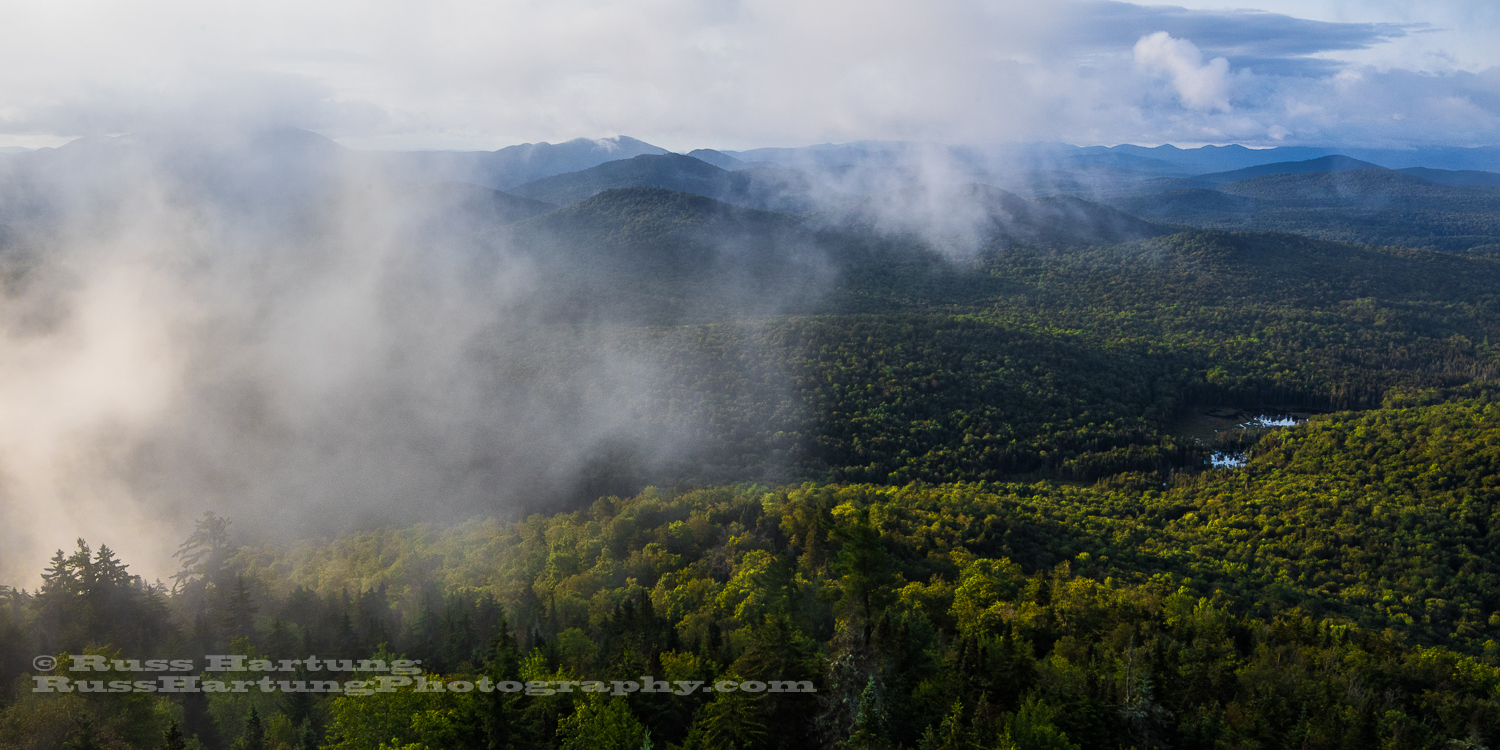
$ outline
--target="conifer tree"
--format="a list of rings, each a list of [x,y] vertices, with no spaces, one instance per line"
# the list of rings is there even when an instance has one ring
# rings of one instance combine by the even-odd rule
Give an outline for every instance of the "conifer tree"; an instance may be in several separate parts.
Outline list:
[[[252,706],[248,714],[244,730],[235,745],[235,750],[267,750],[264,727],[258,711]]]
[[[186,750],[186,743],[177,723],[174,720],[164,734],[163,744],[160,746],[161,750]]]

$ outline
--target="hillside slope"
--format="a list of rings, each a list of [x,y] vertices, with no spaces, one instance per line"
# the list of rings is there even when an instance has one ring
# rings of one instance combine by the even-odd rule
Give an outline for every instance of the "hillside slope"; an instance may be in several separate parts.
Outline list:
[[[1008,244],[1042,246],[1068,246],[1117,243],[1161,235],[1163,229],[1113,208],[1066,195],[1029,200],[986,184],[962,184],[915,187],[842,203],[824,210],[817,218],[820,224],[842,231],[906,236],[950,246],[974,246],[998,241]]]
[[[511,192],[517,195],[560,205],[575,203],[610,189],[641,187],[660,188],[699,195],[746,207],[802,213],[811,210],[819,198],[820,188],[807,176],[791,170],[758,168],[730,171],[689,156],[667,154],[639,156],[631,159],[608,162],[584,171],[554,176],[516,187]]]

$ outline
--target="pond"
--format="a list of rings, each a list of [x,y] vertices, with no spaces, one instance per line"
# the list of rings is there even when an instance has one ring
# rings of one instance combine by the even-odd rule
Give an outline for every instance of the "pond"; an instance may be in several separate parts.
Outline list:
[[[1294,426],[1304,423],[1314,412],[1298,410],[1270,409],[1241,409],[1230,407],[1195,407],[1173,425],[1173,434],[1179,437],[1191,438],[1200,445],[1222,448],[1211,453],[1210,462],[1214,468],[1239,468],[1247,463],[1246,451],[1239,449],[1240,440],[1247,438],[1252,439],[1263,431]]]
[[[1172,427],[1171,431],[1175,436],[1193,438],[1202,443],[1209,444],[1217,441],[1221,433],[1236,431],[1286,427],[1302,424],[1317,412],[1294,410],[1256,409],[1239,409],[1231,407],[1196,407],[1190,409]]]

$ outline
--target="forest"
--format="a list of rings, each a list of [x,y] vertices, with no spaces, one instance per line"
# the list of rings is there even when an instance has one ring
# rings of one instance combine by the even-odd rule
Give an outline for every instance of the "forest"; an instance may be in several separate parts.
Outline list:
[[[39,747],[71,737],[72,747],[190,746],[179,735],[206,746],[314,748],[682,747],[1029,748],[1108,747],[1483,747],[1500,724],[1496,504],[1500,499],[1500,394],[1483,389],[1393,396],[1383,408],[1331,414],[1261,438],[1243,469],[1171,474],[1125,473],[1094,483],[1024,482],[744,485],[600,498],[587,508],[508,522],[481,518],[456,527],[388,528],[285,546],[235,546],[232,521],[207,514],[181,549],[182,568],[170,584],[143,582],[104,545],[59,552],[36,592],[6,592],[4,669],[13,693],[0,721],[5,746]],[[222,653],[264,658],[412,658],[434,679],[545,680],[809,680],[817,693],[611,694],[400,691],[366,696],[275,692],[101,695],[32,693],[28,673],[33,644],[48,653],[187,658]]]
[[[535,333],[496,364],[502,378],[530,372],[565,394],[617,389],[631,419],[577,481],[458,523],[387,523],[288,540],[245,534],[232,516],[206,512],[178,548],[170,580],[145,580],[106,538],[78,539],[29,579],[0,591],[0,748],[442,750],[453,748],[1026,750],[1082,748],[1483,748],[1500,740],[1500,292],[1500,262],[1488,255],[1347,242],[1305,235],[1151,224],[1078,199],[1032,200],[977,186],[962,195],[987,212],[984,232],[934,236],[919,223],[883,228],[859,211],[800,215],[763,211],[650,186],[605,190],[565,207],[492,200],[476,188],[438,191],[496,220],[444,235],[451,213],[410,225],[412,242],[447,236],[463,273],[481,279],[519,258],[537,282],[524,305]],[[414,678],[458,689],[366,691],[305,661],[418,666]],[[660,375],[623,386],[582,363],[585,348],[607,345]],[[186,662],[201,684],[273,685],[283,688],[171,692],[152,662]],[[1299,417],[1197,437],[1184,424],[1217,413]],[[811,690],[587,690],[648,680],[691,685],[809,685]],[[6,260],[20,287],[30,272],[24,252]],[[212,655],[246,657],[229,671],[207,669]],[[681,449],[652,452],[669,435]]]

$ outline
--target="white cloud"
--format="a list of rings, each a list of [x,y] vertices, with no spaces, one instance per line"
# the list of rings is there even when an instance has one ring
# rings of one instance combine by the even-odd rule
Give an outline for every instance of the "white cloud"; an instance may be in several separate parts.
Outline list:
[[[1226,58],[1217,57],[1204,64],[1201,50],[1189,40],[1172,38],[1165,30],[1141,37],[1133,49],[1134,60],[1149,73],[1168,76],[1184,106],[1194,109],[1229,111],[1229,64]]]
[[[1418,34],[1419,12],[1361,20],[1355,5],[1336,20],[1307,20],[1267,12],[1202,10],[1090,0],[1042,4],[1017,0],[829,0],[813,3],[784,0],[558,0],[548,3],[466,0],[215,3],[157,0],[126,6],[93,0],[26,3],[0,27],[0,134],[0,145],[36,142],[38,138],[229,123],[273,123],[314,129],[357,147],[495,148],[518,142],[629,134],[672,148],[739,148],[867,138],[958,142],[1054,139],[1088,142],[1265,139],[1274,125],[1301,137],[1410,137],[1412,121],[1434,124],[1423,139],[1467,141],[1489,131],[1500,115],[1495,106],[1478,99],[1467,126],[1452,117],[1452,102],[1431,113],[1411,110],[1401,127],[1367,128],[1356,100],[1340,125],[1337,53],[1377,72],[1403,72],[1375,62],[1383,50],[1420,36],[1428,46],[1438,34]],[[1483,68],[1442,68],[1429,56],[1422,70],[1442,87]],[[1296,112],[1311,108],[1331,114],[1315,123],[1298,122]]]

